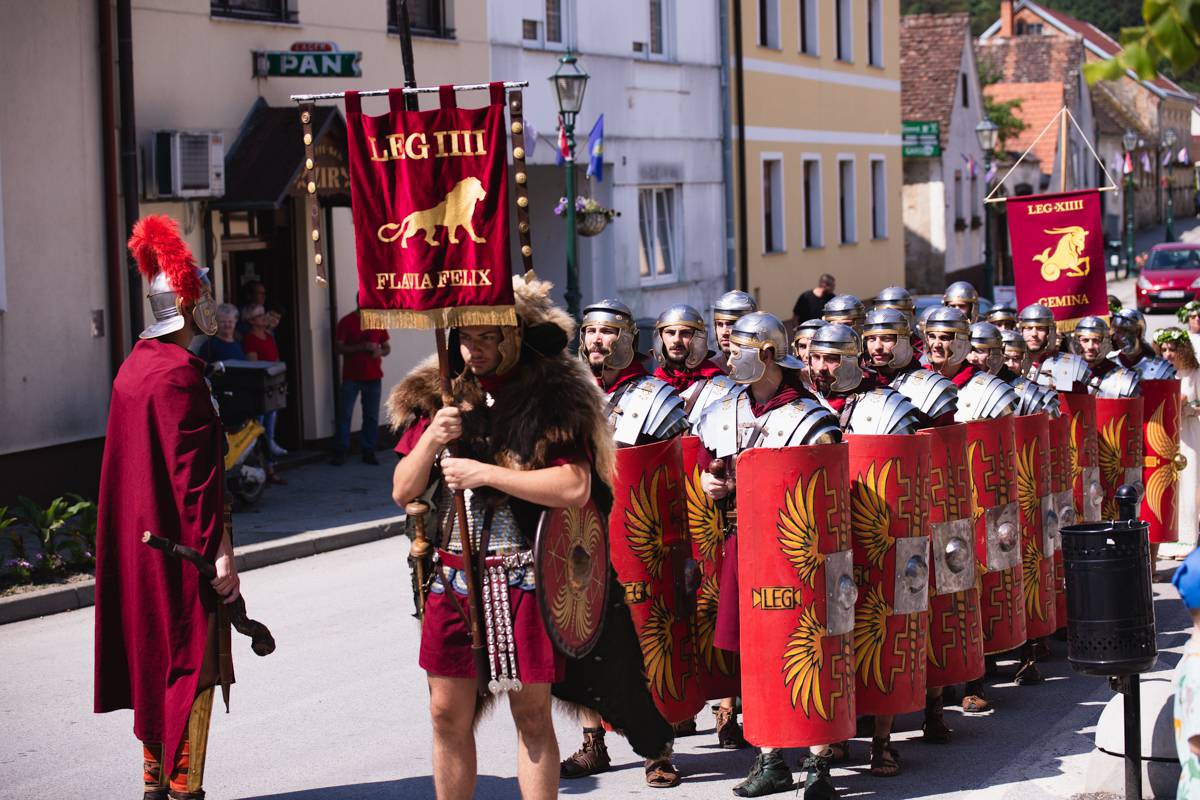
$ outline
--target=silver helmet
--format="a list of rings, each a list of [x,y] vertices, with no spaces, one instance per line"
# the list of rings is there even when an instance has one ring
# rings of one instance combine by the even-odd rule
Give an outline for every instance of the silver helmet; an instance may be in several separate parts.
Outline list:
[[[965,281],[957,281],[948,286],[943,296],[943,305],[949,306],[952,302],[968,304],[968,310],[963,312],[969,322],[976,322],[979,304],[979,294],[973,285]]]
[[[685,358],[685,366],[692,370],[704,360],[708,352],[707,327],[703,317],[698,310],[688,304],[676,304],[669,307],[660,314],[656,323],[656,332],[653,350],[658,362],[663,365],[668,364],[663,345],[662,332],[666,327],[686,327],[695,330],[696,334],[692,337],[688,353]]]
[[[836,355],[841,357],[830,391],[839,393],[848,392],[858,387],[861,382],[863,373],[858,361],[861,349],[858,334],[850,326],[839,323],[828,323],[820,328],[814,335],[809,345],[809,358],[814,354]]]
[[[925,325],[927,320],[942,306],[932,305],[926,307],[921,313],[917,319],[916,326],[918,334],[924,337]]]
[[[899,310],[905,313],[910,317],[915,313],[915,303],[909,291],[903,287],[893,286],[885,288],[878,293],[873,300],[873,308],[877,309],[886,308],[891,308]]]
[[[896,335],[896,343],[892,353],[890,362],[884,366],[895,369],[901,369],[911,363],[913,352],[911,341],[910,318],[900,309],[889,306],[881,307],[877,306],[866,315],[862,334],[864,351],[866,347],[866,339],[871,336],[888,335]]]
[[[1016,309],[1006,304],[996,304],[986,313],[986,320],[1000,328],[1004,324],[1009,324],[1015,328],[1016,322]]]
[[[184,328],[186,319],[182,312],[177,293],[171,284],[166,271],[159,271],[152,278],[147,289],[147,297],[154,319],[138,336],[142,339],[150,339],[176,332]],[[200,298],[192,309],[192,315],[198,329],[206,335],[211,336],[217,332],[216,317],[216,305],[212,297],[212,289],[207,268],[197,268],[196,272],[204,288]]]
[[[758,311],[756,300],[748,293],[737,289],[723,294],[712,304],[712,311],[714,320],[735,321],[748,313]]]
[[[1058,348],[1057,327],[1053,312],[1046,306],[1039,304],[1031,304],[1020,311],[1017,322],[1018,331],[1028,328],[1041,328],[1047,331],[1046,343],[1040,352],[1052,352]]]
[[[1018,368],[1013,370],[1022,376],[1028,371],[1031,364],[1031,359],[1027,346],[1021,333],[1015,330],[1002,330],[1002,337],[1004,358],[1018,359]]]
[[[792,346],[791,351],[794,356],[801,356],[798,345],[803,340],[805,349],[815,333],[827,323],[820,319],[810,319],[801,323],[795,330],[792,337]]]
[[[589,326],[600,325],[616,328],[619,332],[618,337],[611,350],[606,356],[603,363],[604,367],[615,370],[622,370],[632,362],[636,354],[638,333],[631,310],[618,300],[609,298],[590,305],[583,309],[579,335],[579,357],[588,364],[588,354],[584,339],[586,330]]]
[[[1011,386],[1007,383],[995,376],[984,373],[977,373],[960,389],[958,407],[955,418],[957,422],[993,419],[1013,414],[1018,407],[1019,399]]]
[[[860,332],[866,315],[866,310],[864,305],[858,297],[848,294],[835,296],[824,304],[822,318],[826,323],[840,323],[853,328],[856,332]]]
[[[1003,338],[1001,330],[991,323],[982,321],[973,323],[970,327],[970,342],[973,350],[984,351],[986,355],[985,370],[990,374],[996,375],[1003,366]]]
[[[952,381],[931,370],[914,370],[898,376],[891,386],[904,395],[921,411],[934,420],[946,414],[957,411],[958,390]]]
[[[740,384],[753,384],[764,376],[766,366],[761,356],[764,350],[772,350],[776,365],[789,369],[801,369],[804,365],[789,353],[787,345],[786,328],[775,315],[764,312],[751,312],[737,320],[731,333],[731,343],[739,348],[736,355],[731,355],[728,361],[730,379]]]
[[[943,306],[933,308],[926,318],[923,332],[927,353],[931,351],[930,336],[933,332],[954,334],[947,360],[952,367],[962,363],[966,358],[970,348],[970,326],[964,314],[959,309]]]
[[[851,411],[846,427],[846,433],[869,435],[898,435],[915,433],[925,421],[916,406],[903,394],[889,387],[877,388],[865,393],[858,398]]]
[[[1141,342],[1145,332],[1146,324],[1144,315],[1137,309],[1123,308],[1111,316],[1111,336],[1114,347],[1119,347],[1121,353],[1130,356],[1136,355],[1141,347]]]
[[[1082,357],[1084,353],[1079,339],[1081,335],[1092,335],[1100,337],[1100,346],[1095,360],[1099,362],[1111,352],[1111,341],[1109,325],[1104,319],[1098,316],[1087,316],[1078,321],[1070,337],[1070,346],[1071,352]]]

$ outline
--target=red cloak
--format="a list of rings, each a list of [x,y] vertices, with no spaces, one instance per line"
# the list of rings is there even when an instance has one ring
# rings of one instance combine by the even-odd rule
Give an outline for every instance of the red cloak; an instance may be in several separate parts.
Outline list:
[[[204,362],[178,345],[153,339],[139,341],[121,367],[114,382],[100,482],[95,601],[95,712],[133,708],[135,734],[138,740],[163,744],[163,764],[173,764],[197,690],[208,637],[209,616],[216,608],[217,594],[192,566],[142,544],[141,535],[147,530],[215,558],[221,539],[223,519],[223,432],[204,377]]]

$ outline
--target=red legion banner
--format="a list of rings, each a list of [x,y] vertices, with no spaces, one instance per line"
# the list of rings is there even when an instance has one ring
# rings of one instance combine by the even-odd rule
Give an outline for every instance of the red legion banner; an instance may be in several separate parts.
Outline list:
[[[458,109],[452,86],[440,86],[440,109],[412,112],[404,110],[402,89],[389,90],[389,113],[379,116],[364,116],[358,92],[345,92],[350,181],[359,283],[358,295],[364,328],[444,328],[469,325],[515,325],[509,242],[509,216],[504,84],[490,84],[490,105],[477,109]]]
[[[1008,199],[1006,207],[1018,308],[1037,303],[1049,307],[1060,324],[1090,315],[1108,315],[1100,191],[1091,189],[1077,192],[1016,197]]]

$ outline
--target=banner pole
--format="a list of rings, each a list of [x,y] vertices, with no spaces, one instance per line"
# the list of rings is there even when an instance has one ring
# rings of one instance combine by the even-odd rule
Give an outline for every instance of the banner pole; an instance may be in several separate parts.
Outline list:
[[[1059,149],[1060,171],[1059,192],[1067,192],[1067,174],[1068,162],[1067,153],[1068,147],[1067,134],[1068,130],[1067,123],[1067,114],[1065,105],[1063,111],[1059,116]]]

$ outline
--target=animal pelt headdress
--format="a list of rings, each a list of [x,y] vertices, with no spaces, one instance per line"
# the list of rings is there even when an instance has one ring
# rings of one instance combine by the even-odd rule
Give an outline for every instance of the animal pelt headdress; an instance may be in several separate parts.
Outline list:
[[[453,330],[450,337],[452,389],[456,404],[463,410],[463,442],[472,457],[486,458],[501,466],[517,469],[538,469],[547,466],[556,448],[567,446],[587,447],[599,476],[610,486],[614,460],[614,446],[603,409],[605,402],[592,374],[580,360],[570,356],[565,347],[574,337],[575,322],[548,297],[553,285],[530,274],[513,279],[516,313],[518,318],[520,350],[516,367],[505,374],[505,380],[488,407],[480,384],[463,365]],[[418,417],[431,417],[443,406],[436,355],[420,363],[392,391],[386,403],[392,429],[398,432],[410,426]],[[516,329],[504,327],[504,337],[515,337]]]

